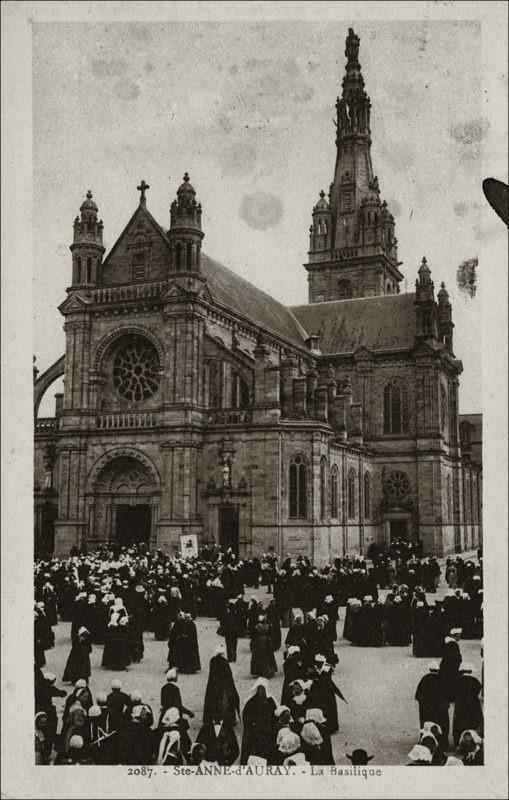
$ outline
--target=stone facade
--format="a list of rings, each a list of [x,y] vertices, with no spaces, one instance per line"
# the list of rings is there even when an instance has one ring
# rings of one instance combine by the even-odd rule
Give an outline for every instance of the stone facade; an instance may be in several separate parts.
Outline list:
[[[422,537],[425,551],[441,555],[478,546],[481,539],[481,464],[462,457],[458,418],[460,361],[454,357],[452,311],[444,284],[436,298],[430,270],[424,258],[414,294],[400,294],[394,221],[379,197],[378,182],[371,167],[368,99],[358,61],[358,38],[351,30],[346,44],[347,68],[338,110],[337,162],[328,204],[323,193],[313,211],[309,264],[310,304],[287,308],[202,253],[201,208],[187,173],[172,205],[169,230],[160,226],[147,209],[144,181],[138,207],[106,259],[102,242],[103,224],[90,191],[73,226],[72,284],[60,309],[65,319],[66,349],[63,357],[34,381],[36,414],[42,394],[63,373],[65,393],[57,396],[55,418],[35,420],[36,550],[66,556],[71,547],[142,538],[169,553],[179,549],[181,534],[196,534],[200,544],[216,542],[234,547],[244,558],[273,548],[279,555],[305,553],[319,565],[345,553],[365,552],[371,542],[388,543],[393,536]]]

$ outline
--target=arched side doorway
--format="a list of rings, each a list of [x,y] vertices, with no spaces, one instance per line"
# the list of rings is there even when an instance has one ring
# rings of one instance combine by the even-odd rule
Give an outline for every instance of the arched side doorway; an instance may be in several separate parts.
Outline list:
[[[89,514],[89,535],[87,543],[94,546],[107,542],[117,542],[123,546],[129,546],[141,542],[154,547],[156,539],[156,526],[159,497],[159,488],[153,471],[141,460],[134,455],[120,455],[108,461],[99,471],[94,481],[88,498]]]

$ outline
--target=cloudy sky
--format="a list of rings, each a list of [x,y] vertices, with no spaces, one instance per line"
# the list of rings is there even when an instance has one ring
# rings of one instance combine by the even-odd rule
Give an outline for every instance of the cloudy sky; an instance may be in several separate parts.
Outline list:
[[[72,224],[87,189],[92,189],[104,223],[105,246],[110,249],[138,203],[137,185],[142,178],[149,182],[148,207],[162,226],[169,227],[169,206],[186,169],[203,206],[204,250],[287,305],[307,302],[306,257],[311,210],[321,188],[327,189],[333,177],[335,155],[333,115],[344,69],[344,40],[350,24],[360,36],[360,62],[372,104],[372,159],[382,192],[395,217],[405,289],[411,292],[422,256],[426,255],[436,286],[444,279],[453,301],[456,353],[466,368],[461,380],[461,411],[481,411],[481,300],[483,271],[494,266],[482,261],[483,243],[504,236],[504,227],[487,208],[481,192],[481,156],[503,146],[504,137],[483,106],[480,67],[480,25],[475,22],[347,22],[245,22],[73,23],[35,23],[33,30],[34,236],[36,258],[34,279],[35,349],[41,371],[64,352],[63,319],[57,310],[70,283]],[[479,255],[479,293],[473,301],[455,288],[456,269],[463,260]],[[507,76],[495,76],[503,92]],[[52,413],[47,402],[41,413]]]

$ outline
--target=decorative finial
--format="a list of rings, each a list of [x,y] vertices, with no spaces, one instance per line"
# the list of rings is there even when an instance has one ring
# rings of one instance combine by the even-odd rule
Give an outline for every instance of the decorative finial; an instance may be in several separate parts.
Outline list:
[[[86,194],[86,196],[88,199],[92,199],[93,195],[92,196],[92,191],[89,189]]]
[[[145,194],[146,190],[150,188],[150,187],[143,179],[140,184],[137,188],[137,190],[141,192],[140,197],[140,205],[144,206],[145,208],[146,204],[146,199]]]
[[[323,189],[322,189],[319,194],[320,198],[324,199],[323,198],[325,197],[325,193]]]
[[[187,183],[188,182],[190,181],[190,177],[188,173],[186,171],[183,177],[183,181]]]

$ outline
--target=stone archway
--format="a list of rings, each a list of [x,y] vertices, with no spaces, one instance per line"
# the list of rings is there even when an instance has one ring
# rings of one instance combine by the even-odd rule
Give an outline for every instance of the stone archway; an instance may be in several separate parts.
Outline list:
[[[102,543],[114,541],[127,546],[143,541],[149,546],[154,546],[156,538],[155,528],[159,501],[159,483],[158,478],[149,460],[140,456],[136,451],[121,450],[111,457],[101,459],[94,469],[89,482],[89,491],[87,495],[89,527],[89,535],[87,543],[96,547]]]

